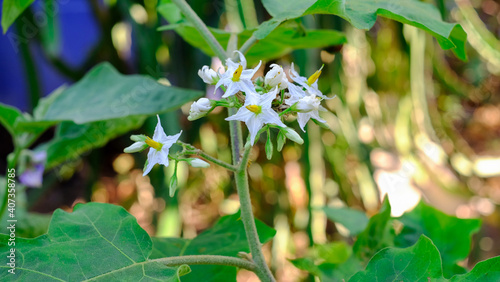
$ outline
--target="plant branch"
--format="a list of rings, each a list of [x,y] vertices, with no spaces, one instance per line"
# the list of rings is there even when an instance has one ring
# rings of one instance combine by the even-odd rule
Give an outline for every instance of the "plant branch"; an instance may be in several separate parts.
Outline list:
[[[228,58],[226,52],[213,35],[208,29],[208,28],[205,24],[194,11],[185,0],[171,0],[181,11],[193,25],[200,33],[200,34],[218,57],[223,61],[224,61]]]
[[[235,174],[236,185],[240,203],[241,217],[253,259],[257,267],[257,271],[255,272],[262,281],[275,281],[275,280],[266,262],[261,249],[262,247],[258,235],[253,214],[250,195],[249,193],[248,176],[246,167],[248,163],[248,159],[252,146],[247,142],[238,170]]]
[[[174,266],[186,264],[191,265],[219,265],[232,266],[249,270],[254,272],[256,270],[256,266],[253,262],[238,258],[226,256],[212,255],[191,255],[187,256],[169,257],[157,259],[150,260],[152,261],[161,263],[167,266]]]
[[[235,166],[218,159],[207,154],[201,150],[196,148],[193,146],[189,144],[185,143],[181,141],[177,141],[177,144],[181,145],[182,147],[186,149],[186,151],[182,153],[187,154],[192,154],[197,155],[211,162],[227,169],[236,173],[237,169]]]
[[[248,39],[247,39],[240,49],[239,51],[244,54],[253,46],[253,44],[257,42],[259,40],[253,35]]]

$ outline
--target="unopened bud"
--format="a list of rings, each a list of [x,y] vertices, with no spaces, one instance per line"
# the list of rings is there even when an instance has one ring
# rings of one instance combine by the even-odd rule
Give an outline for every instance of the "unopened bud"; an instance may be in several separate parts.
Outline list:
[[[210,164],[200,159],[196,158],[191,158],[186,161],[193,167],[198,168],[206,168],[210,167]]]
[[[277,86],[280,90],[288,88],[287,87],[288,81],[286,76],[282,67],[276,64],[272,64],[271,66],[271,70],[269,70],[265,76],[265,84],[266,84],[268,88],[273,88]]]
[[[268,137],[266,142],[265,147],[266,156],[268,160],[271,160],[273,153],[273,145],[270,137],[269,130],[268,133]]]
[[[215,104],[215,101],[212,101],[206,98],[200,98],[200,99],[192,104],[189,113],[188,120],[192,121],[200,118],[208,114]]]
[[[219,77],[217,73],[213,70],[211,69],[207,66],[204,66],[198,71],[198,75],[202,78],[205,83],[209,84],[214,85],[219,81]]]
[[[147,148],[149,146],[143,141],[139,141],[134,143],[128,147],[127,146],[124,150],[125,153],[132,153],[139,152]]]
[[[288,127],[283,129],[284,132],[286,137],[291,140],[299,144],[303,144],[304,142],[304,141],[297,132],[296,132],[292,129]]]

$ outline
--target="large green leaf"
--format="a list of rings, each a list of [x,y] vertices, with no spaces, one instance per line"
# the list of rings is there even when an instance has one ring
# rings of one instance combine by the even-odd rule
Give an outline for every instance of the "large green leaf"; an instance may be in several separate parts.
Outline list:
[[[236,257],[239,252],[249,252],[249,249],[244,229],[243,224],[240,218],[240,213],[235,214],[222,217],[213,227],[205,231],[193,239],[169,238],[153,238],[153,252],[150,258],[158,258],[171,256],[190,255],[223,255]],[[233,267],[221,266],[193,265],[191,267],[193,271],[181,279],[185,281],[236,281],[236,269]],[[270,240],[276,233],[274,229],[257,220],[256,223],[260,241],[264,243]]]
[[[496,256],[498,257],[491,258],[481,262],[477,263],[474,267],[470,272],[466,274],[453,276],[449,281],[456,282],[481,281],[500,281],[500,256]]]
[[[281,27],[274,30],[265,38],[256,42],[246,54],[246,58],[250,64],[256,63],[260,60],[269,60],[281,57],[297,49],[318,48],[322,48],[334,45],[340,45],[345,43],[346,39],[344,34],[340,32],[332,30],[308,30],[303,34],[299,33],[296,28],[290,27]],[[158,7],[158,12],[171,23],[176,23],[181,20],[181,24],[175,24],[172,27],[181,37],[194,47],[198,48],[206,54],[210,56],[214,56],[213,52],[195,28],[183,22],[182,18],[176,11],[177,8],[172,3],[167,3]],[[222,46],[227,46],[231,33],[224,30],[213,28],[209,28],[213,35]],[[242,46],[244,42],[250,38],[254,31],[252,30],[246,30],[237,34],[238,38],[238,47]]]
[[[341,224],[348,229],[351,235],[353,236],[357,235],[363,231],[366,227],[369,221],[365,213],[361,211],[346,207],[337,208],[331,207],[324,207],[323,210],[328,218],[334,222]]]
[[[94,68],[81,80],[72,86],[64,90],[50,105],[41,119],[45,121],[72,121],[76,123],[83,123],[135,116],[151,115],[165,112],[178,108],[187,102],[203,95],[200,91],[189,90],[165,86],[158,83],[150,77],[139,75],[123,75],[119,73],[108,63],[102,63]]]
[[[2,7],[2,16],[1,23],[3,30],[4,35],[10,26],[12,25],[19,15],[35,1],[33,0],[4,0]]]
[[[1,265],[0,280],[5,281],[148,281],[158,280],[167,281],[179,281],[179,275],[185,274],[188,270],[188,266],[182,266],[178,268],[169,268],[160,263],[149,260],[152,249],[152,242],[147,232],[138,225],[136,219],[121,207],[109,204],[91,203],[76,205],[72,214],[59,210],[55,211],[47,234],[33,239],[16,238],[16,267],[14,276],[6,271],[9,267],[5,263]],[[0,255],[5,258],[9,254],[10,248],[7,244],[9,236],[1,234],[0,239]]]
[[[350,282],[363,281],[413,281],[411,282],[443,281],[440,255],[436,247],[428,237],[422,235],[415,245],[404,249],[394,248],[386,248],[377,253],[369,262],[365,270],[357,273],[349,280]]]
[[[383,248],[395,245],[393,242],[395,235],[394,228],[392,227],[391,210],[390,203],[386,197],[379,212],[379,213],[371,217],[365,230],[359,234],[357,239],[353,247],[353,251],[356,256],[363,261],[367,261],[377,252]]]
[[[466,258],[469,254],[471,243],[471,236],[479,230],[481,223],[480,219],[460,219],[456,217],[447,215],[440,211],[421,202],[411,211],[398,218],[404,225],[401,233],[395,238],[396,246],[402,247],[406,247],[415,243],[418,239],[423,234],[430,238],[434,243],[440,252],[442,257],[444,273],[445,277],[450,277],[461,269],[455,263]]]
[[[352,24],[354,27],[362,29],[370,29],[375,24],[377,16],[382,16],[388,18],[423,29],[433,35],[437,40],[443,49],[450,49],[462,60],[466,60],[465,44],[467,36],[461,25],[444,22],[437,8],[431,4],[415,0],[333,0],[304,1],[299,0],[291,1],[286,1],[262,0],[265,6],[274,18],[260,26],[257,33],[259,39],[264,37],[284,20],[294,18],[300,15],[315,14],[332,14],[340,16]]]
[[[59,124],[57,128],[56,135],[52,140],[39,146],[34,150],[45,150],[47,154],[46,168],[48,169],[58,165],[68,160],[76,159],[82,154],[90,150],[104,146],[110,140],[130,131],[138,128],[143,124],[145,117],[140,116],[121,119],[114,119],[105,121],[101,121],[83,124],[76,124],[70,121]]]

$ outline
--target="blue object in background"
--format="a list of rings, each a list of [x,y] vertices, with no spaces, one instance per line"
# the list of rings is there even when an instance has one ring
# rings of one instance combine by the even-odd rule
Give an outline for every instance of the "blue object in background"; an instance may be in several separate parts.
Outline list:
[[[84,62],[92,49],[98,43],[100,36],[100,29],[87,0],[53,0],[56,6],[54,14],[58,21],[59,37],[59,58],[72,68],[76,68]],[[23,36],[23,30],[18,31],[13,24],[6,34],[0,35],[0,102],[17,107],[23,111],[27,111],[29,106],[29,88],[23,61],[21,54],[15,43],[16,36],[22,40],[26,40],[27,36]],[[62,85],[72,82],[51,65],[45,57],[39,43],[32,39],[28,42],[33,59],[41,89],[41,94],[45,96]],[[51,14],[45,11],[41,0],[37,0],[32,5],[35,14],[42,17]],[[18,20],[23,24],[27,25],[21,16]],[[26,30],[30,26],[23,26]]]

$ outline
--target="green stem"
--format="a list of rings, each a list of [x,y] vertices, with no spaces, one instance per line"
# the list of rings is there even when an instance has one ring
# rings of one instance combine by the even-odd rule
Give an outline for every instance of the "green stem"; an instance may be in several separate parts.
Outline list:
[[[253,262],[238,258],[226,256],[212,255],[190,255],[188,256],[169,257],[151,260],[152,261],[161,263],[167,266],[176,266],[185,264],[192,265],[219,265],[232,266],[245,269],[252,271],[256,271],[256,266]]]
[[[270,270],[265,261],[261,248],[261,244],[258,237],[251,205],[251,201],[249,192],[248,177],[246,168],[248,161],[248,156],[250,152],[251,146],[247,147],[240,164],[240,156],[242,149],[242,133],[240,121],[229,121],[233,162],[233,166],[239,164],[239,168],[235,175],[236,184],[241,206],[241,218],[244,225],[245,231],[252,255],[255,262],[256,268],[253,270],[262,281],[266,282],[275,280]],[[180,9],[188,19],[200,33],[218,57],[223,61],[228,58],[222,47],[210,32],[207,27],[186,2],[185,0],[172,0]],[[228,112],[229,116],[236,114],[237,108],[228,108]],[[253,40],[249,42],[247,49],[253,44]]]
[[[208,29],[204,22],[203,22],[189,5],[185,0],[171,0],[181,11],[200,33],[200,34],[215,53],[223,62],[228,58],[226,52],[213,35]]]
[[[258,41],[256,37],[253,35],[248,39],[247,39],[240,49],[240,52],[244,54],[253,46],[253,44],[257,42]]]
[[[227,163],[211,156],[202,151],[202,150],[198,149],[191,145],[180,141],[177,141],[177,143],[187,149],[188,150],[182,153],[186,154],[190,154],[197,155],[215,164],[234,172],[238,169],[233,165]]]
[[[275,280],[269,268],[266,263],[264,256],[261,249],[262,247],[258,235],[252,210],[251,201],[249,190],[247,168],[250,151],[252,147],[248,142],[243,155],[238,170],[235,174],[236,185],[240,202],[241,217],[245,230],[253,259],[258,268],[256,273],[262,281],[275,281]]]

